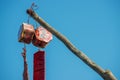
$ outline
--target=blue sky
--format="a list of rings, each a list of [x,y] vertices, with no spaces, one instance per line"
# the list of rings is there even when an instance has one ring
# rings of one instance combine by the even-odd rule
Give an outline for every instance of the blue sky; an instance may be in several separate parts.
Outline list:
[[[21,56],[22,48],[23,48],[23,44],[18,42],[18,38],[17,34],[20,26],[23,22],[27,22],[27,18],[28,16],[26,13],[26,9],[28,9],[32,3],[33,2],[35,2],[39,7],[39,9],[35,11],[58,31],[65,35],[77,48],[84,52],[87,56],[104,69],[108,69],[112,71],[114,75],[118,78],[118,80],[120,79],[120,62],[119,64],[120,56],[120,46],[119,48],[120,42],[120,1],[118,0],[0,0],[0,37],[1,35],[0,44],[0,80],[22,80],[23,64],[23,60]],[[44,50],[45,50],[46,54],[46,80],[98,80],[102,80],[102,78],[95,72],[85,64],[64,46],[64,44],[54,36],[53,38],[54,38]],[[38,49],[31,44],[27,46],[27,59],[29,67],[29,70],[30,80],[32,80],[33,70],[33,55]],[[31,17],[30,22],[30,23],[34,25],[36,24],[34,20]]]

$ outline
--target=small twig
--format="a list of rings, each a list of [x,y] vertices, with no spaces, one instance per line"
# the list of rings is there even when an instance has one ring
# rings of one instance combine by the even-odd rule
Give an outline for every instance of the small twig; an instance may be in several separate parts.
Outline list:
[[[24,67],[23,76],[23,80],[29,80],[28,67],[26,56],[26,48],[23,48],[23,52],[21,53],[24,60]]]

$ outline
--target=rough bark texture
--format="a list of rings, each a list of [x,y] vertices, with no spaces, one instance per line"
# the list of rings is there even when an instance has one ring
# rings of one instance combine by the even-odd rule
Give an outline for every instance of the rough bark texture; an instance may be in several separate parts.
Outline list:
[[[28,9],[27,12],[29,15],[41,25],[49,31],[60,40],[64,43],[67,48],[71,51],[79,58],[90,67],[95,71],[105,80],[117,80],[113,74],[111,74],[113,73],[107,70],[104,70],[99,66],[96,64],[90,59],[81,51],[76,48],[66,37],[57,31],[53,28],[46,22],[40,17],[31,9]]]

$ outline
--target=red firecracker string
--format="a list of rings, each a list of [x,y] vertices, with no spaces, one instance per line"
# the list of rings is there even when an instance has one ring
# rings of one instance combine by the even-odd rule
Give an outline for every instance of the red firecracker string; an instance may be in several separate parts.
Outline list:
[[[35,53],[34,56],[34,65],[33,76],[33,80],[45,80],[45,52],[43,51],[39,51]]]

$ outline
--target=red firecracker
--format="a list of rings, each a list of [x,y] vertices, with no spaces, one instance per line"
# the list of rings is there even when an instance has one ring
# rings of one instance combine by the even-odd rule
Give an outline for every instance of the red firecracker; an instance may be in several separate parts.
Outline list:
[[[44,48],[52,39],[52,34],[44,28],[43,27],[39,27],[35,30],[35,34],[32,41],[33,45],[37,46],[38,47]]]
[[[29,44],[32,40],[34,35],[35,30],[34,32],[34,27],[32,25],[25,23],[23,23],[20,28],[19,30],[18,37],[18,41],[21,42]]]
[[[45,52],[43,51],[39,51],[35,53],[34,56],[34,65],[33,76],[33,80],[45,80]]]

